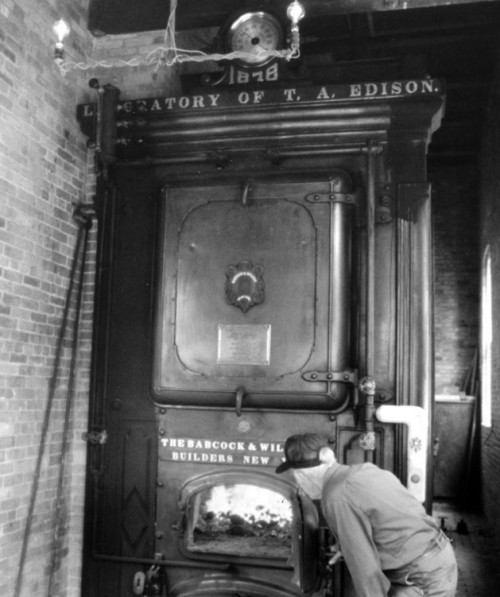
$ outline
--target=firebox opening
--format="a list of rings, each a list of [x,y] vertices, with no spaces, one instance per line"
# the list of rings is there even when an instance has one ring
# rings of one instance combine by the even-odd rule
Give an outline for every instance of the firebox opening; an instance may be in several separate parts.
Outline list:
[[[201,490],[191,495],[187,504],[188,521],[185,545],[189,552],[199,555],[220,555],[264,559],[289,560],[292,552],[292,504],[286,496],[271,489],[243,483],[221,483]]]

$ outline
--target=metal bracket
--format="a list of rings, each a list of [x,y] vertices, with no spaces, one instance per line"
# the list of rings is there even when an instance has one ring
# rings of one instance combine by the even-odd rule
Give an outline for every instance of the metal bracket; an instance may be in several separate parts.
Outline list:
[[[94,205],[90,204],[79,203],[77,204],[73,204],[74,208],[72,216],[73,220],[79,225],[85,228],[90,229],[92,225],[92,219],[96,217],[96,213]]]
[[[311,203],[343,203],[351,205],[357,205],[356,196],[352,194],[335,192],[319,193],[316,192],[306,195],[305,200]]]
[[[357,402],[356,394],[357,390],[357,370],[351,369],[347,369],[343,371],[310,371],[303,374],[302,377],[305,381],[314,382],[322,382],[327,384],[326,395],[330,397],[335,397],[335,390],[331,387],[335,383],[351,384],[353,387],[354,392],[353,396],[355,405]],[[349,393],[343,402],[335,408],[330,409],[330,417],[333,417],[347,408],[351,400],[350,393]]]
[[[375,212],[376,224],[385,224],[389,223],[393,220],[393,216],[395,200],[395,190],[393,185],[389,184],[384,184],[378,195],[377,206],[376,204]]]
[[[335,382],[350,383],[357,387],[357,370],[353,369],[348,369],[343,371],[310,371],[303,374],[302,378],[307,381],[314,382]]]
[[[87,432],[82,433],[82,440],[94,445],[103,445],[107,443],[108,435],[106,429],[100,431],[94,430]]]
[[[398,206],[398,216],[402,219],[410,221],[414,219],[413,214],[413,208],[418,202],[429,199],[431,195],[431,184],[428,182],[423,182],[421,183],[400,183],[397,188]]]

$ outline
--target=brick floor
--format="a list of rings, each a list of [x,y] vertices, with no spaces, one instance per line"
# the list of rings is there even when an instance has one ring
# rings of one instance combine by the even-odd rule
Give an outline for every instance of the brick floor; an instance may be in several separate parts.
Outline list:
[[[432,515],[442,523],[444,523],[446,533],[450,538],[456,554],[459,571],[458,589],[455,597],[500,597],[500,543],[495,536],[484,517],[479,514],[460,510],[451,503],[445,502],[436,502],[433,506]]]

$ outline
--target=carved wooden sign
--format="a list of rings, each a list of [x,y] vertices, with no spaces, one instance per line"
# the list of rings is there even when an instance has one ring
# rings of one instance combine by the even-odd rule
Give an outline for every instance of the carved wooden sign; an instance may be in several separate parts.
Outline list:
[[[356,83],[350,84],[331,84],[319,86],[272,88],[265,87],[235,92],[231,90],[179,96],[146,98],[142,99],[119,101],[116,108],[120,118],[124,118],[127,114],[146,115],[157,115],[174,111],[197,111],[207,109],[212,109],[289,104],[329,104],[351,100],[393,100],[444,93],[444,83],[438,79],[419,79]],[[77,110],[77,116],[79,121],[94,117],[96,104],[80,104]]]

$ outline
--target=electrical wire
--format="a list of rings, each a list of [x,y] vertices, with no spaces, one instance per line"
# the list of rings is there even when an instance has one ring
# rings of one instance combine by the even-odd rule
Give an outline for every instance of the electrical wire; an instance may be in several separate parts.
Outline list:
[[[241,60],[264,61],[270,58],[279,58],[287,60],[297,59],[300,55],[299,43],[296,34],[290,48],[282,50],[263,49],[256,53],[237,51],[226,53],[216,53],[208,54],[200,50],[178,48],[176,44],[175,21],[177,4],[177,0],[171,0],[171,10],[164,34],[164,45],[154,49],[142,58],[137,57],[129,60],[119,59],[111,61],[107,60],[84,62],[63,61],[58,63],[60,70],[63,75],[72,70],[87,70],[97,68],[136,67],[144,65],[149,66],[155,65],[155,70],[159,69],[161,65],[169,67],[187,62],[226,61]]]

